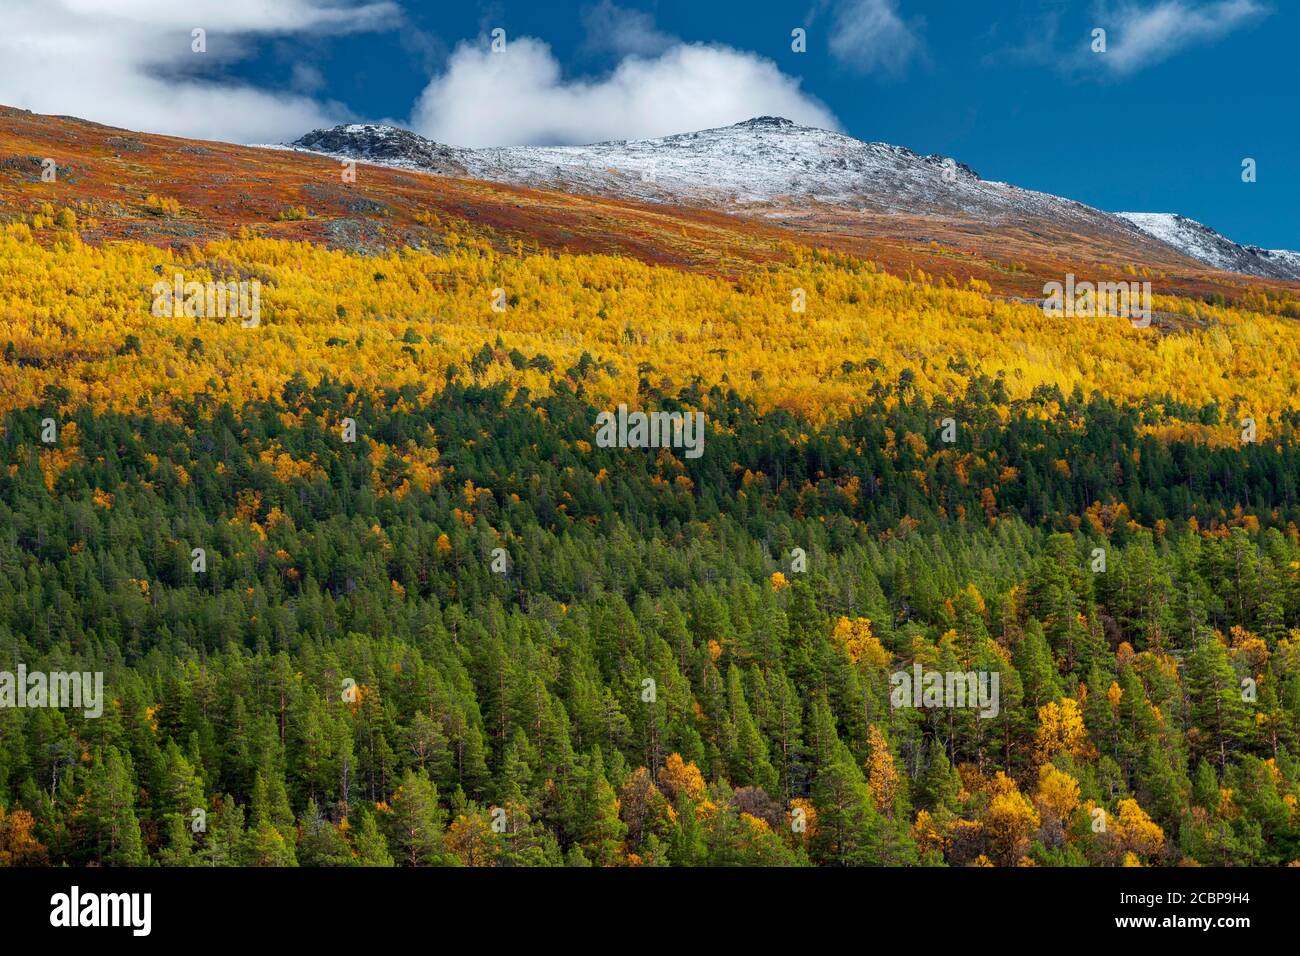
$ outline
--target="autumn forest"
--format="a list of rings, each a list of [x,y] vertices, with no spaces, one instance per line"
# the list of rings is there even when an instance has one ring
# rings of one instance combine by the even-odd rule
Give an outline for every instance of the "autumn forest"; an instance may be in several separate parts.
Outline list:
[[[1160,275],[1139,263],[1110,264],[1116,276],[1161,277],[1150,329],[1120,319],[1051,317],[1019,296],[1021,277],[981,253],[798,241],[736,227],[705,256],[710,222],[627,210],[653,254],[565,242],[539,229],[393,198],[373,246],[311,234],[326,214],[289,198],[220,237],[184,238],[196,199],[154,186],[127,204],[61,183],[52,202],[29,177],[5,192],[0,240],[0,671],[103,673],[103,714],[62,707],[0,706],[0,866],[1278,866],[1300,861],[1300,301],[1288,286]],[[600,445],[597,417],[617,406],[705,415],[704,452]],[[153,310],[156,283],[259,283],[257,318]],[[996,712],[898,693],[901,674],[996,677]]]

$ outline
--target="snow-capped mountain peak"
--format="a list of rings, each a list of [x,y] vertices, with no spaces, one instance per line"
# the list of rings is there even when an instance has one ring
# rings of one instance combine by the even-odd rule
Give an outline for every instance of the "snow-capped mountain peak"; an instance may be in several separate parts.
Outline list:
[[[1144,232],[1193,258],[1224,270],[1265,277],[1288,279],[1300,279],[1300,252],[1285,250],[1270,250],[1256,246],[1239,244],[1225,237],[1210,227],[1182,215],[1171,213],[1144,213],[1122,212],[1117,215],[1131,222]]]
[[[1070,201],[982,179],[971,168],[951,158],[920,154],[892,144],[861,141],[841,133],[803,126],[783,117],[760,116],[726,127],[646,139],[573,146],[462,148],[435,143],[408,131],[386,126],[350,125],[314,131],[290,145],[295,148],[433,172],[524,185],[687,204],[727,205],[735,211],[758,211],[774,206],[822,204],[874,211],[941,215],[968,211],[998,221],[1050,206],[1069,216],[1097,212]]]
[[[1241,246],[1184,217],[1159,214],[1110,214],[1069,199],[982,179],[973,169],[949,157],[919,154],[902,146],[859,140],[839,132],[803,126],[783,117],[759,116],[729,126],[652,138],[581,145],[468,148],[435,143],[408,130],[382,125],[352,124],[307,133],[289,148],[403,168],[530,187],[720,209],[740,214],[782,218],[853,213],[912,216],[958,223],[965,234],[980,231],[1015,232],[1043,239],[1090,236],[1115,250],[1144,250],[1168,258],[1171,250],[1215,267],[1266,277],[1300,279],[1300,254]]]

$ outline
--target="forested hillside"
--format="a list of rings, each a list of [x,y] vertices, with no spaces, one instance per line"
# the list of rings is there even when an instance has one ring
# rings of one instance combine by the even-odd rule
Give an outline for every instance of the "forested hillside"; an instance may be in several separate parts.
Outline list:
[[[996,300],[979,281],[889,273],[864,259],[798,247],[733,279],[677,271],[626,258],[507,248],[447,230],[439,247],[364,255],[254,236],[175,251],[132,243],[84,244],[74,210],[38,210],[0,232],[0,670],[104,672],[104,712],[0,706],[0,865],[1280,865],[1300,860],[1300,458],[1295,297],[1254,287],[1234,301],[1162,297],[1157,326],[1135,330],[1126,320],[1046,318],[1035,306]],[[706,414],[704,453],[599,446],[596,416],[617,404]],[[179,271],[202,281],[259,279],[262,320],[153,314],[151,286]],[[914,669],[997,675],[998,711],[897,706],[891,678]]]
[[[1,852],[8,863],[462,864],[1285,863],[1300,856],[1295,752],[1300,688],[1300,548],[1294,444],[1242,453],[1134,437],[1140,412],[1056,395],[1025,403],[1004,426],[986,410],[996,384],[940,410],[887,385],[875,403],[823,428],[779,413],[766,416],[719,388],[667,398],[704,406],[717,423],[712,451],[699,461],[585,447],[581,368],[572,368],[545,399],[462,383],[419,405],[397,391],[364,400],[337,382],[288,382],[280,400],[235,409],[189,406],[175,424],[116,414],[77,416],[78,457],[50,487],[32,451],[41,408],[11,416],[0,474],[0,636],[6,657],[49,670],[106,669],[111,700],[100,720],[52,709],[0,711]],[[888,672],[912,663],[1001,673],[1000,714],[890,708]],[[940,411],[976,423],[953,452],[914,439]],[[324,420],[350,396],[377,441],[344,444]],[[438,447],[441,479],[422,489],[417,467],[382,449],[410,443]],[[995,499],[980,470],[1019,471]],[[1094,546],[1109,554],[1105,574],[1088,569]],[[206,548],[207,571],[191,572],[191,548]],[[506,574],[491,569],[496,547],[510,556]],[[1240,682],[1255,679],[1258,699],[1243,703]],[[807,554],[806,573],[790,570],[795,547]],[[1045,401],[1061,404],[1062,418],[1040,417]],[[192,832],[193,809],[205,810],[206,831]],[[1094,807],[1109,813],[1110,826],[1096,833]]]

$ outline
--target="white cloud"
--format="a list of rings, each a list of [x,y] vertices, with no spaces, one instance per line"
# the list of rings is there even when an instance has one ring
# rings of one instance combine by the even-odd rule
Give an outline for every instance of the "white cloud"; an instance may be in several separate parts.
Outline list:
[[[859,70],[896,75],[901,73],[912,60],[924,51],[920,34],[922,23],[906,23],[899,12],[897,0],[843,0],[834,9],[829,46],[834,57]]]
[[[1257,0],[1225,0],[1202,4],[1185,0],[1162,0],[1153,4],[1126,2],[1113,7],[1103,2],[1096,3],[1087,21],[1080,19],[1067,28],[1062,25],[1062,10],[1050,10],[1027,36],[1021,45],[991,52],[982,59],[986,66],[1008,61],[1050,66],[1068,75],[1125,78],[1168,59],[1194,45],[1212,42],[1259,18],[1269,15],[1269,9]],[[1092,29],[1106,29],[1106,52],[1092,52]]]
[[[311,129],[356,119],[343,104],[328,99],[325,78],[306,55],[293,65],[279,88],[266,88],[233,79],[229,67],[255,51],[257,42],[273,39],[280,49],[299,42],[308,50],[318,36],[394,28],[404,21],[395,0],[53,0],[4,0],[4,21],[0,36],[0,103],[43,113],[77,116],[128,129],[239,142],[274,142],[292,139]],[[547,44],[531,38],[512,39],[504,53],[490,54],[487,43],[459,45],[413,106],[412,126],[431,137],[456,144],[574,143],[660,135],[735,122],[762,114],[779,114],[810,125],[839,128],[831,112],[768,59],[723,46],[686,44],[657,29],[652,18],[605,0],[585,12],[589,44],[622,57],[611,73],[595,78],[566,78]],[[207,53],[191,51],[191,29],[206,29]],[[433,58],[437,43],[424,37],[419,45]]]
[[[1265,8],[1254,0],[1233,0],[1197,5],[1178,0],[1164,0],[1152,6],[1127,2],[1112,12],[1101,14],[1098,25],[1108,29],[1106,53],[1093,56],[1101,66],[1118,74],[1130,74],[1171,57],[1188,46],[1217,39],[1236,29],[1247,21],[1265,12]]]
[[[304,94],[316,94],[326,86],[325,77],[318,67],[308,63],[298,62],[293,65],[291,85],[294,89]]]
[[[566,80],[547,43],[528,37],[510,40],[504,52],[491,53],[486,43],[458,45],[444,72],[432,80],[415,105],[411,126],[435,141],[465,146],[580,144],[612,139],[646,138],[727,125],[759,115],[779,115],[810,126],[839,129],[838,121],[824,105],[800,89],[799,80],[782,73],[770,60],[722,46],[680,44],[655,57],[627,57],[607,77]]]
[[[656,55],[677,44],[677,38],[658,29],[652,16],[644,12],[619,7],[610,0],[602,0],[602,2],[584,11],[583,21],[587,34],[587,46],[592,49],[612,52],[622,55],[634,55],[649,56]]]
[[[44,113],[73,115],[127,128],[185,136],[248,142],[279,141],[348,117],[345,107],[307,95],[229,82],[222,68],[246,54],[249,37],[336,34],[386,28],[396,23],[401,10],[390,0],[191,0],[183,4],[168,0],[4,0],[4,21],[0,36],[0,103]],[[191,51],[191,29],[207,30],[207,54]]]

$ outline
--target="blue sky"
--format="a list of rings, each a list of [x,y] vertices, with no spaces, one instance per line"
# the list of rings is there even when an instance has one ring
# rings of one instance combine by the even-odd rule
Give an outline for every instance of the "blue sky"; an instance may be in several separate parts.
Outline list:
[[[670,133],[772,113],[959,159],[986,177],[1064,195],[1105,209],[1184,213],[1239,241],[1277,248],[1300,248],[1300,137],[1295,82],[1300,5],[1279,0],[1179,0],[951,2],[908,0],[806,0],[802,2],[647,0],[496,0],[486,3],[407,0],[120,0],[111,13],[85,14],[93,0],[6,0],[16,13],[0,52],[0,102],[47,112],[68,113],[139,129],[249,142],[290,139],[314,125],[343,120],[391,120],[441,140],[466,144],[575,142]],[[63,48],[62,74],[41,85],[39,62],[23,62],[19,40]],[[191,50],[191,27],[206,25],[206,51]],[[505,30],[505,55],[490,52],[492,30]],[[1257,182],[1242,182],[1242,160],[1257,162]],[[806,30],[806,53],[791,50],[794,28]],[[1092,51],[1096,28],[1106,29],[1106,51]]]

